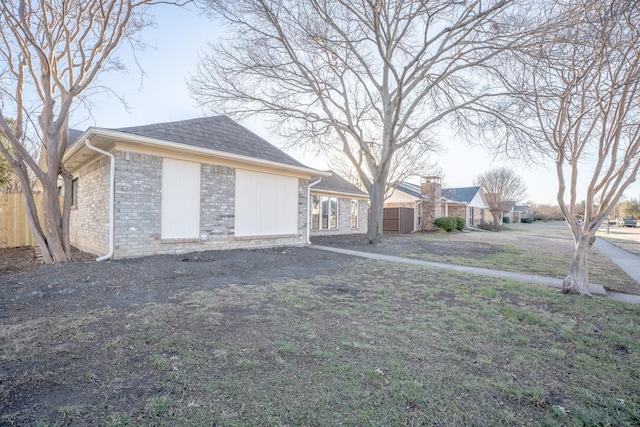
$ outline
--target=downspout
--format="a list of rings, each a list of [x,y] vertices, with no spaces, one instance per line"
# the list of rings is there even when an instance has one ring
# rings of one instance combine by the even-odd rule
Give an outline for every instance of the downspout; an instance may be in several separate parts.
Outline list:
[[[307,200],[308,204],[307,209],[307,244],[311,244],[310,240],[311,218],[311,198],[310,193],[311,187],[321,182],[322,178],[318,178],[316,181],[312,182],[308,185],[307,194]]]
[[[110,188],[109,211],[109,252],[105,255],[96,259],[97,262],[103,261],[113,257],[114,251],[114,218],[115,184],[115,157],[113,154],[91,145],[89,139],[85,139],[85,146],[89,149],[109,157],[110,159]]]

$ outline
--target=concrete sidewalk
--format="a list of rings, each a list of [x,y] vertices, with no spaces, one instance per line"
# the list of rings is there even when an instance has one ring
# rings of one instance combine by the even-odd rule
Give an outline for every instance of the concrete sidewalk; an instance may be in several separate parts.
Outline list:
[[[611,261],[618,265],[623,271],[638,283],[640,284],[640,257],[632,253],[618,247],[608,242],[602,238],[597,238],[594,246],[604,255],[611,259]],[[636,304],[640,304],[640,296],[619,293],[609,292],[608,295],[610,299]]]
[[[448,264],[374,253],[365,252],[315,245],[310,245],[311,248],[364,258],[383,261],[416,265],[499,278],[552,287],[561,289],[563,280],[555,278],[474,267]],[[603,254],[609,258],[634,280],[640,284],[640,257],[599,238],[596,240],[595,247]],[[594,295],[605,296],[612,300],[636,304],[640,304],[640,296],[606,291],[602,285],[596,284],[589,284],[589,290]]]
[[[427,267],[450,270],[460,272],[512,280],[527,283],[552,287],[561,289],[563,280],[541,276],[475,267],[456,265],[434,262],[420,260],[395,256],[344,249],[323,246],[311,245],[309,247],[315,249],[339,253],[347,255],[376,260],[383,261],[416,265]],[[595,284],[590,284],[588,288],[593,295],[608,296],[603,286]],[[640,303],[640,297],[637,302]]]

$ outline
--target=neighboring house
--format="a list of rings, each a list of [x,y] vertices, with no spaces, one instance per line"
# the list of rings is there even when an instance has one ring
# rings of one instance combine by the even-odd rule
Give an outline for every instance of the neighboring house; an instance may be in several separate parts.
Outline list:
[[[519,222],[523,219],[529,218],[529,209],[528,205],[517,205],[514,207],[514,211],[519,213]]]
[[[504,217],[508,217],[510,223],[520,223],[522,218],[529,218],[528,206],[522,206],[516,205],[516,201],[506,201],[505,204],[505,211],[500,221],[503,222]]]
[[[464,218],[467,227],[476,227],[480,224],[488,221],[487,214],[487,202],[482,188],[477,186],[472,187],[452,188],[442,189],[442,195],[446,202],[444,203],[445,207],[442,216],[458,216]]]
[[[84,132],[70,131],[70,145],[63,159],[66,169],[73,174],[73,204],[70,221],[71,244],[90,253],[118,258],[208,250],[306,244],[308,240],[308,226],[309,184],[313,177],[323,177],[329,174],[305,166],[226,116],[213,117],[116,129],[90,128]]]
[[[361,233],[366,233],[368,221],[368,195],[330,170],[330,175],[311,182],[310,187],[310,236]]]
[[[509,218],[509,222],[512,223],[516,222],[520,222],[520,212],[516,211],[515,210],[516,202],[514,201],[506,201],[505,204],[505,211],[503,215],[503,218],[501,218],[501,222],[503,222],[504,217],[505,217]]]
[[[440,177],[430,176],[428,177],[422,177],[420,185],[415,184],[404,181],[397,185],[390,196],[385,200],[384,205],[385,210],[384,227],[385,231],[396,232],[405,232],[433,230],[437,228],[433,224],[433,220],[441,216],[440,214],[442,203]],[[413,218],[413,226],[405,227],[407,215]]]
[[[433,224],[434,219],[446,216],[458,216],[465,219],[467,227],[474,227],[485,221],[486,200],[481,187],[449,188],[442,189],[439,177],[422,177],[420,185],[404,182],[399,184],[385,202],[385,213],[396,215],[391,209],[406,210],[413,209],[413,231],[423,231],[432,230],[436,228]],[[402,217],[402,211],[398,216]]]

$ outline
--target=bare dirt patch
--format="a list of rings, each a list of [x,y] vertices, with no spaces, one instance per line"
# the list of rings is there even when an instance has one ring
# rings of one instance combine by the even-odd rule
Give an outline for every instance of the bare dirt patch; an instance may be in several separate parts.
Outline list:
[[[30,247],[24,247],[20,248],[10,248],[0,249],[0,275],[11,274],[27,270],[41,264],[37,261],[34,249]]]
[[[83,261],[57,265],[33,265],[30,257],[21,268],[0,274],[0,425],[310,425],[433,424],[434,419],[445,425],[529,425],[533,424],[572,425],[571,421],[553,411],[556,404],[588,415],[585,424],[605,423],[614,413],[620,425],[638,414],[637,356],[640,348],[631,337],[637,330],[637,310],[607,301],[561,296],[557,291],[450,272],[362,260],[308,248],[296,247],[167,255],[105,262]],[[434,233],[433,250],[443,256],[456,251],[456,257],[485,257],[499,254],[502,248],[471,241],[465,250],[461,232],[455,251],[446,251],[447,243]],[[399,238],[389,238],[377,249],[429,251],[429,242]],[[351,248],[372,250],[363,239],[351,237]],[[29,251],[17,250],[12,259],[31,256]],[[350,239],[335,239],[334,244],[344,245]],[[619,399],[631,402],[619,408]]]

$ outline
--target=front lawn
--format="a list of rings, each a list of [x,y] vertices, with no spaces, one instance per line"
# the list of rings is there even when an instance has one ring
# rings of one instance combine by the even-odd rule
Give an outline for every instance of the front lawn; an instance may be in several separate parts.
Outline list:
[[[87,264],[78,279],[88,281],[84,291],[36,294],[33,307],[3,291],[3,318],[0,327],[0,425],[221,426],[278,425],[512,425],[525,426],[638,425],[640,421],[640,307],[597,298],[566,296],[553,289],[406,265],[351,259],[302,247],[294,256],[266,254],[264,266],[227,278],[213,256],[204,256],[196,262],[163,261],[167,272],[154,271],[148,281],[132,287],[103,273],[119,264]],[[92,302],[86,294],[93,288],[120,294],[111,303]],[[26,286],[37,279],[37,271],[9,277],[11,286]],[[135,282],[145,260],[123,262]],[[302,261],[297,275],[277,277],[276,272]],[[243,251],[238,251],[224,265],[243,265]],[[54,269],[43,268],[46,280],[62,283]],[[38,301],[63,308],[40,311]]]
[[[372,251],[429,261],[485,268],[552,277],[561,279],[566,276],[574,253],[574,243],[565,222],[556,221],[547,223],[539,222],[531,224],[513,224],[505,225],[500,232],[433,232],[386,236],[381,245],[373,246],[361,241],[346,240],[338,238],[314,238],[316,244],[325,244],[359,250]],[[600,253],[596,248],[589,253],[589,282],[602,285],[608,290],[636,295],[640,295],[640,286],[608,258]]]

